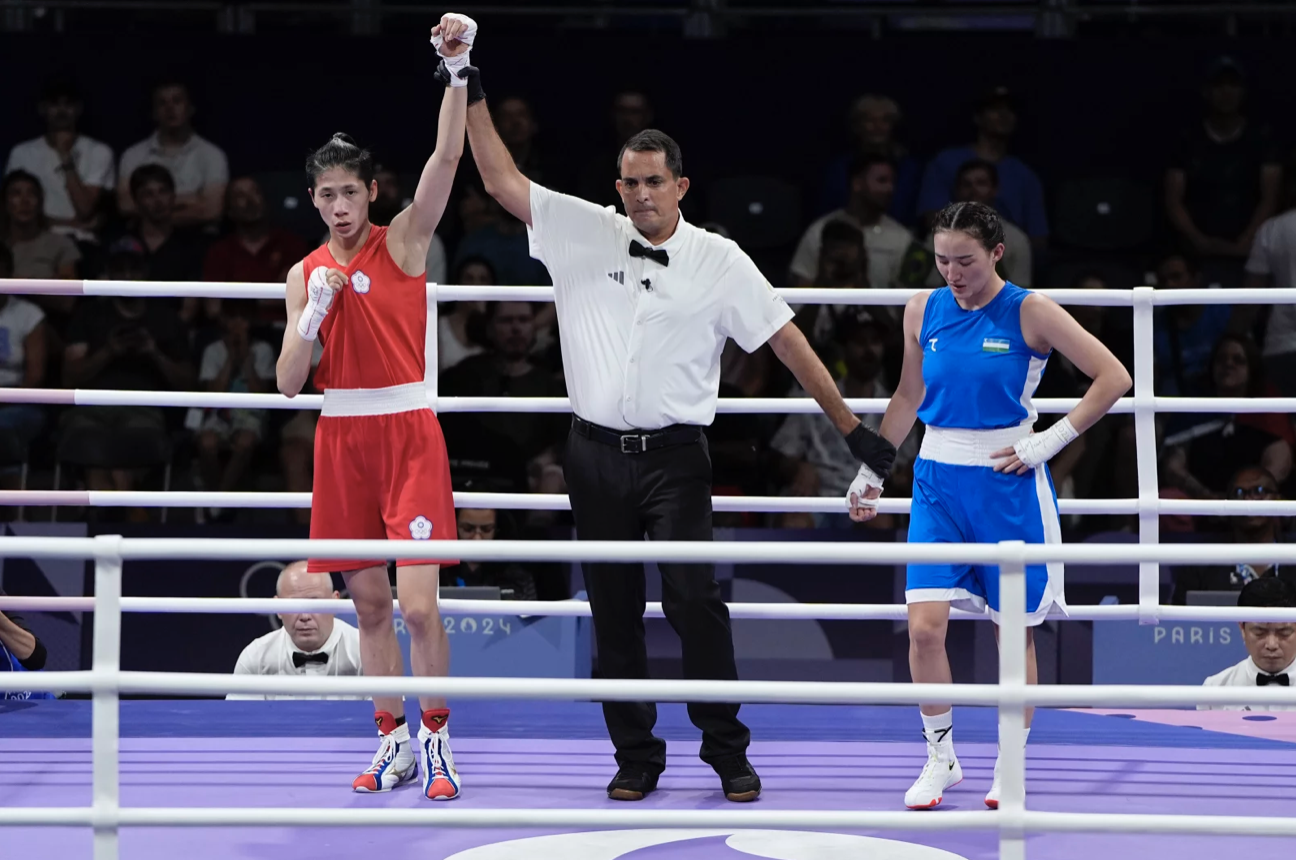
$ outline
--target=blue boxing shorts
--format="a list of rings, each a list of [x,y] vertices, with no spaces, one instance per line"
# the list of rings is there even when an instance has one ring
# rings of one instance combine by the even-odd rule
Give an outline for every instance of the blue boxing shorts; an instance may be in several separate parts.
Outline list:
[[[1018,427],[995,430],[974,430],[928,427],[915,467],[908,539],[909,543],[993,543],[1014,539],[1037,544],[1062,542],[1056,495],[1045,464],[1023,475],[995,473],[990,453],[1014,445],[1028,430]],[[999,606],[998,566],[966,564],[911,564],[907,566],[906,603],[947,602],[956,608],[977,612],[988,611],[997,623]],[[1065,615],[1066,607],[1063,592],[1063,564],[1026,566],[1026,605],[1028,626],[1040,625],[1054,605]]]

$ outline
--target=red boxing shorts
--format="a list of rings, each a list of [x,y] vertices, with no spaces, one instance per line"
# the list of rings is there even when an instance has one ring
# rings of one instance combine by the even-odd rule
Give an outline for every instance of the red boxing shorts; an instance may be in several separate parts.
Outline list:
[[[426,407],[382,414],[329,414],[339,395],[369,395],[392,390],[380,389],[369,392],[338,392],[332,397],[326,394],[325,409],[317,425],[314,450],[314,472],[310,539],[315,540],[352,539],[379,540],[455,540],[457,531],[448,457],[444,440],[436,415]],[[307,564],[310,572],[345,572],[386,564],[384,559],[339,560],[311,558]],[[398,566],[425,564],[454,565],[457,559],[409,559],[397,561]],[[363,403],[358,407],[348,399],[342,411],[364,408]]]

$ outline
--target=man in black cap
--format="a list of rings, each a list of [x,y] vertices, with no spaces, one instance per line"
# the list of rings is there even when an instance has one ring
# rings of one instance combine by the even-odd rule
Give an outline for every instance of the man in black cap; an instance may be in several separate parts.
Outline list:
[[[1276,212],[1282,179],[1282,170],[1278,151],[1268,127],[1249,120],[1245,112],[1246,76],[1239,62],[1224,55],[1210,64],[1202,90],[1206,110],[1203,120],[1184,131],[1177,152],[1166,173],[1166,216],[1187,248],[1197,252],[1216,278],[1232,272],[1240,286],[1242,259],[1247,256],[1259,226]],[[1213,258],[1224,266],[1209,266]]]

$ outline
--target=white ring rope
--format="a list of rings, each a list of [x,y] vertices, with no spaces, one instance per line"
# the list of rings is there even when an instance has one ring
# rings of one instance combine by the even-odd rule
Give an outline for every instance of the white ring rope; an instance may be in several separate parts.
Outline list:
[[[326,809],[272,808],[188,809],[127,807],[108,813],[93,813],[87,808],[0,808],[0,826],[87,826],[102,819],[121,827],[243,826],[248,827],[331,827],[338,826],[393,827],[607,829],[667,828],[700,829],[748,828],[798,830],[920,830],[938,832],[1007,828],[1038,832],[1276,836],[1296,836],[1296,818],[1119,813],[1005,812],[1002,805],[997,813],[951,811],[922,816],[918,824],[913,812],[781,810],[553,809],[498,809],[444,808],[431,815],[426,809]]]
[[[305,540],[305,539],[135,538],[134,536],[52,537],[0,536],[0,558],[96,558],[103,554],[101,542],[105,537],[113,537],[121,546],[115,553],[125,560],[397,559],[454,558],[464,561],[644,563],[641,562],[787,564],[787,565],[898,565],[913,562],[933,564],[982,564],[1002,567],[1017,563],[1033,565],[1060,562],[1065,564],[1126,565],[1141,562],[1211,565],[1254,563],[1296,565],[1296,544],[1014,544],[1015,543],[913,544],[880,542]]]
[[[235,392],[102,390],[96,389],[0,388],[0,403],[49,405],[275,409],[294,410],[319,410],[322,406],[322,395],[300,395],[290,398],[280,394]],[[554,397],[429,397],[429,406],[440,413],[571,413],[569,398]],[[1296,413],[1296,398],[1286,397],[1249,398],[1155,397],[1152,401],[1156,411],[1174,413]],[[716,414],[821,414],[822,409],[813,398],[718,398]],[[1079,403],[1079,398],[1041,398],[1033,401],[1038,412],[1046,414],[1066,414]],[[883,414],[889,402],[887,398],[846,398],[847,405],[857,414]],[[1123,397],[1109,410],[1113,414],[1129,414],[1135,411],[1134,397]]]
[[[183,613],[207,614],[354,613],[354,604],[349,600],[243,598],[122,597],[121,612],[152,614]],[[905,604],[871,604],[755,603],[739,602],[727,604],[731,618],[750,620],[872,620],[907,621],[908,615]],[[507,600],[441,599],[440,614],[536,617],[591,617],[590,604],[583,600],[537,601]],[[1296,623],[1296,608],[1255,608],[1220,606],[1164,606],[1159,609],[1160,622],[1219,622]],[[17,596],[0,596],[0,611],[31,612],[93,612],[93,597]],[[1115,605],[1070,605],[1066,615],[1051,615],[1049,620],[1110,622],[1140,620],[1139,606]],[[987,614],[951,608],[951,620],[991,620]],[[647,602],[644,617],[665,618],[661,602]],[[400,615],[399,601],[393,600],[393,614]]]
[[[565,678],[285,675],[248,675],[129,671],[81,672],[0,673],[0,690],[91,692],[111,686],[121,693],[190,696],[249,694],[439,697],[469,699],[600,701],[735,702],[754,704],[881,705],[913,705],[934,701],[966,706],[996,707],[1011,704],[1059,708],[1102,707],[1181,707],[1198,705],[1296,704],[1296,688],[1267,687],[1155,685],[1030,685],[1013,692],[1008,684],[925,684],[880,682],[648,680]]]
[[[112,507],[306,509],[310,506],[312,493],[261,492],[161,491],[0,490],[0,506]],[[1211,500],[1155,499],[1151,503],[1159,516],[1179,515],[1221,517],[1244,516],[1296,517],[1296,501],[1276,500]],[[843,500],[834,497],[764,496],[712,496],[712,505],[715,512],[798,512],[836,514],[846,513]],[[455,508],[552,511],[571,509],[567,495],[555,494],[455,492]],[[1059,512],[1064,515],[1134,515],[1143,510],[1138,499],[1069,499],[1059,499]],[[878,507],[881,513],[906,514],[910,509],[911,499],[903,497],[882,498]]]
[[[100,280],[0,279],[0,294],[147,297],[185,297],[243,299],[283,299],[287,289],[283,283],[179,282],[151,282]],[[1142,287],[1133,289],[1032,289],[1064,305],[1121,307],[1137,304],[1136,292],[1146,289],[1151,293],[1150,303],[1155,306],[1222,304],[1296,304],[1296,288],[1182,289],[1170,290]],[[803,288],[775,288],[775,292],[792,304],[899,305],[924,289],[844,289],[807,287]],[[546,286],[475,286],[430,284],[428,292],[439,301],[553,301],[553,288]]]

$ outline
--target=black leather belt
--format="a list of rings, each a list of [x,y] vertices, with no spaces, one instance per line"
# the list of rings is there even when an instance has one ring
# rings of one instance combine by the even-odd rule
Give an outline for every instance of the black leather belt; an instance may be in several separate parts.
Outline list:
[[[662,448],[694,443],[702,436],[702,428],[695,425],[676,425],[658,430],[646,431],[619,431],[593,424],[573,415],[573,429],[576,433],[592,440],[618,449],[625,454],[639,454]]]

